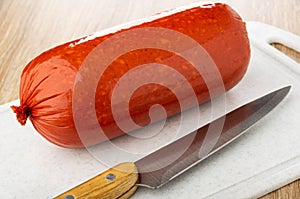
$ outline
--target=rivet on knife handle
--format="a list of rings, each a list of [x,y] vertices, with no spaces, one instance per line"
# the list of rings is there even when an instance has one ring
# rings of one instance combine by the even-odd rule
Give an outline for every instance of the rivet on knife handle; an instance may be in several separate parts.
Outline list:
[[[58,196],[53,199],[78,199],[95,198],[99,198],[103,199],[108,198],[119,198],[123,199],[128,198],[134,193],[137,188],[138,174],[135,164],[131,162],[122,163],[110,169],[81,184]]]

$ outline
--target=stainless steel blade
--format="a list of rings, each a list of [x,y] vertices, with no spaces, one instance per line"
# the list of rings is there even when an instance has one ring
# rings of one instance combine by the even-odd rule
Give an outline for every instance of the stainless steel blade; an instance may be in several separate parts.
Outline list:
[[[268,113],[281,102],[288,93],[291,87],[287,86],[264,96],[241,107],[206,125],[170,144],[135,162],[137,168],[140,175],[140,180],[139,185],[154,188],[158,188],[185,171],[220,149],[244,133],[245,131]],[[217,139],[210,151],[206,151],[205,153],[201,152],[204,146],[204,140],[211,125],[217,125],[221,123],[224,125]],[[175,159],[174,157],[179,157]]]

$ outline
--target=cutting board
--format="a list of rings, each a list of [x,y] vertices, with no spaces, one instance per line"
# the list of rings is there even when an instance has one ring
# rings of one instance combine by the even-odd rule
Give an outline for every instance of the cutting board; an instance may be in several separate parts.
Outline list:
[[[248,22],[247,26],[251,43],[252,54],[250,66],[244,79],[234,88],[226,94],[226,107],[228,111],[272,91],[287,85],[292,85],[292,90],[286,99],[274,110],[267,116],[260,121],[244,135],[223,149],[175,179],[162,188],[155,190],[140,188],[132,198],[231,198],[256,198],[280,187],[300,177],[300,129],[298,122],[300,115],[300,105],[298,101],[300,97],[300,65],[271,46],[270,43],[281,43],[300,52],[300,37],[268,25],[255,22]],[[0,172],[1,176],[0,185],[0,198],[51,198],[107,169],[109,165],[99,159],[92,149],[81,149],[77,150],[60,148],[53,145],[44,140],[33,128],[29,121],[24,128],[18,124],[9,106],[19,102],[16,101],[0,106],[1,121],[0,126],[0,151],[1,157]],[[133,157],[118,158],[108,151],[104,143],[96,149],[109,155],[111,162],[118,163],[127,159],[133,161],[143,156],[146,152]],[[141,151],[138,144],[130,143],[129,138],[121,137],[114,143],[123,147],[130,146],[130,150]],[[165,135],[171,135],[173,124],[179,121],[176,117],[166,125],[170,126],[165,131]],[[212,118],[204,117],[203,124],[207,123]],[[202,107],[204,114],[206,107]]]

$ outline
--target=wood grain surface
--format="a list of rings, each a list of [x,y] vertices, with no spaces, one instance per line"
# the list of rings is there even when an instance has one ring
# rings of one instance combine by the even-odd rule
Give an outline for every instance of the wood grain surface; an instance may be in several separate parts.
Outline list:
[[[50,1],[42,0],[0,0],[0,104],[5,103],[18,98],[18,92],[20,76],[22,70],[29,61],[42,52],[57,45],[124,22],[147,16],[182,5],[200,1],[194,0],[176,0],[176,2],[169,0],[146,0],[142,1],[130,0],[113,0],[109,1],[101,0],[90,0],[86,1],[78,0],[54,0]],[[235,8],[246,21],[261,21],[278,27],[296,34],[300,35],[300,0],[228,0],[227,2]],[[291,184],[265,196],[264,199],[290,198],[300,198],[300,182],[299,180]],[[300,62],[299,54],[276,44],[276,46]]]
[[[139,176],[138,175],[136,165],[132,162],[125,162],[127,163],[122,163],[114,167],[109,169],[104,172],[81,184],[69,190],[53,199],[64,199],[68,196],[72,196],[77,199],[97,198],[106,199],[115,198],[122,199],[126,199],[130,197],[136,191],[137,187],[135,184],[137,184]]]

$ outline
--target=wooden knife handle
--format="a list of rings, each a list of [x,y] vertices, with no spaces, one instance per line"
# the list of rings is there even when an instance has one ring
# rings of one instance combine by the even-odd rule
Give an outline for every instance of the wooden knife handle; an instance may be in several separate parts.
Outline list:
[[[130,162],[125,162],[127,163],[122,163],[112,168],[111,168],[104,172],[73,188],[66,192],[54,198],[55,199],[88,199],[88,198],[92,199],[97,198],[106,199],[115,199],[113,198],[124,199],[129,198],[135,191],[137,189],[138,173],[137,169],[134,163]]]

